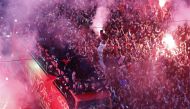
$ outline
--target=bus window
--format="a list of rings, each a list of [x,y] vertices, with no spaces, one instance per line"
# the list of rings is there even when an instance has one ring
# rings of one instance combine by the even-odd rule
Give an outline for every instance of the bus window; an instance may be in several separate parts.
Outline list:
[[[108,98],[106,98],[102,100],[98,100],[84,101],[80,101],[78,105],[78,108],[76,109],[110,109],[111,108],[110,103],[110,99]]]

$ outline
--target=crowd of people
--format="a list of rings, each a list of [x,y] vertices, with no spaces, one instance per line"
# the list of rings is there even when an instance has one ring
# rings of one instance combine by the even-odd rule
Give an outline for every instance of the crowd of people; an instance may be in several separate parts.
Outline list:
[[[38,46],[43,64],[47,71],[57,76],[65,84],[68,89],[72,89],[77,93],[85,93],[85,91],[93,90],[97,91],[103,87],[109,89],[112,95],[112,101],[113,109],[145,109],[186,109],[190,108],[190,75],[189,71],[190,66],[189,62],[190,58],[190,27],[187,23],[178,27],[175,31],[171,33],[176,43],[177,47],[174,53],[163,47],[164,45],[162,39],[167,32],[167,29],[172,21],[172,13],[173,9],[172,4],[168,3],[161,9],[158,4],[151,4],[137,0],[127,0],[124,2],[118,3],[116,8],[112,9],[107,24],[104,28],[105,32],[99,37],[91,30],[90,26],[97,7],[96,6],[88,10],[77,10],[74,8],[68,7],[63,4],[59,5],[55,10],[45,11],[47,16],[39,24],[39,18],[37,19],[40,37]],[[107,45],[102,50],[98,50],[101,44]],[[48,16],[56,16],[57,20]],[[86,76],[87,74],[91,76]]]
[[[57,82],[58,80],[60,84],[59,84],[63,89],[63,87],[67,89],[67,90],[71,90],[75,93],[78,94],[82,94],[88,92],[97,92],[101,91],[105,89],[104,84],[104,79],[100,77],[94,68],[87,64],[90,64],[82,57],[78,55],[73,54],[72,56],[71,53],[71,49],[67,48],[65,48],[65,56],[63,51],[61,58],[59,55],[54,52],[52,55],[49,51],[51,51],[47,48],[42,47],[40,44],[37,44],[37,48],[39,48],[32,53],[34,57],[41,66],[48,74],[53,75],[57,77]]]

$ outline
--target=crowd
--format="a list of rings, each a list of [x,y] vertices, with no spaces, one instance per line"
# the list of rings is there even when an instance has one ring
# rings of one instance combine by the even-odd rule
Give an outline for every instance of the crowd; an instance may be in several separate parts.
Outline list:
[[[113,109],[163,109],[186,109],[190,108],[190,75],[189,71],[190,66],[189,62],[190,58],[190,37],[190,27],[187,23],[178,27],[172,34],[176,42],[177,50],[174,54],[163,48],[162,38],[167,31],[168,26],[172,21],[172,4],[166,4],[165,7],[161,8],[157,4],[153,5],[146,2],[141,4],[138,0],[128,0],[119,4],[118,2],[117,8],[111,9],[110,17],[104,29],[105,33],[101,37],[97,37],[95,33],[91,30],[90,26],[92,22],[92,18],[95,13],[96,6],[86,11],[79,10],[63,5],[58,6],[54,11],[45,11],[48,12],[47,16],[54,14],[60,19],[52,20],[49,16],[47,20],[39,23],[39,18],[38,21],[39,32],[41,36],[38,45],[39,50],[34,54],[38,54],[43,63],[42,64],[47,71],[57,76],[60,81],[69,89],[71,89],[76,93],[84,93],[87,91],[98,91],[103,88],[101,87],[109,89],[112,95],[112,99]],[[101,44],[107,45],[103,49],[98,50]],[[43,25],[50,25],[47,27]],[[161,52],[160,49],[164,49]],[[90,76],[86,76],[87,73]]]
[[[48,74],[53,75],[57,77],[57,81],[59,81],[59,85],[62,87],[64,87],[68,90],[72,90],[73,92],[77,94],[81,94],[87,92],[97,92],[101,91],[105,89],[104,84],[105,86],[104,79],[99,76],[98,75],[97,70],[96,70],[92,67],[89,64],[85,59],[85,58],[75,54],[71,55],[72,50],[68,48],[65,48],[65,56],[63,51],[61,58],[56,52],[53,52],[53,54],[51,54],[49,48],[45,48],[43,47],[39,44],[37,44],[37,48],[39,48],[32,53],[34,57],[39,63],[41,66]]]

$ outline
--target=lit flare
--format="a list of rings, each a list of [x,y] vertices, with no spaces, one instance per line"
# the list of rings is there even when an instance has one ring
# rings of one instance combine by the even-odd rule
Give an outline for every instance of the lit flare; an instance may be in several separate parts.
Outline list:
[[[172,50],[176,49],[177,47],[176,43],[172,35],[167,33],[167,35],[166,33],[162,40],[162,42],[166,48],[167,49],[171,51]]]
[[[161,8],[164,7],[167,1],[168,0],[159,0],[159,4]]]

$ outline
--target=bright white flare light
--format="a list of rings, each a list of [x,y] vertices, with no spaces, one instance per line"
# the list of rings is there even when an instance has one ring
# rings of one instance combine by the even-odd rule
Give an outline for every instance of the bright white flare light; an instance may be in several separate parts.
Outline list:
[[[175,40],[174,40],[172,35],[170,34],[165,34],[165,35],[162,40],[162,43],[165,45],[166,49],[171,50],[173,50],[177,48],[177,46]]]
[[[161,8],[164,7],[164,6],[167,1],[168,0],[159,0],[159,4]]]
[[[7,81],[10,79],[7,77],[4,79]]]
[[[16,18],[14,21],[15,23],[19,21],[17,20]]]
[[[93,22],[92,26],[91,26],[95,33],[99,36],[100,36],[100,30],[103,30],[103,28],[107,21],[107,19],[109,15],[109,9],[104,7],[101,7],[97,8],[96,14],[93,20]]]

